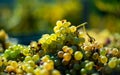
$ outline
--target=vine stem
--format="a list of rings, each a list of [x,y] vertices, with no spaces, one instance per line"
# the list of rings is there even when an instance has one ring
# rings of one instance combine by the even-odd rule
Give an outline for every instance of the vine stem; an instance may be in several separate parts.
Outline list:
[[[81,27],[83,27],[83,31],[87,34],[85,27],[85,25],[88,23],[86,22],[83,23],[77,26],[77,30],[78,29]]]
[[[89,23],[85,22],[77,26],[77,30],[78,29],[81,27],[83,27],[83,30],[85,33],[89,38],[89,42],[92,43],[96,40],[95,39],[89,35],[87,31],[86,30],[85,25]]]

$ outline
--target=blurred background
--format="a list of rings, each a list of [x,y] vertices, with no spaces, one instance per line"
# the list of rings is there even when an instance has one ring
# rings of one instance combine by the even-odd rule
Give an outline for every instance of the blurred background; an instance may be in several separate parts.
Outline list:
[[[120,33],[120,0],[0,0],[0,30],[3,29],[7,32],[10,38],[16,38],[18,39],[18,43],[24,44],[28,44],[33,40],[38,40],[41,36],[42,34],[46,33],[50,33],[54,32],[52,30],[55,25],[56,21],[59,20],[67,19],[69,21],[74,25],[78,25],[84,22],[88,22],[88,25],[85,27],[89,30],[93,29],[99,31],[105,30],[106,29],[110,31],[110,33],[116,33],[114,32]]]

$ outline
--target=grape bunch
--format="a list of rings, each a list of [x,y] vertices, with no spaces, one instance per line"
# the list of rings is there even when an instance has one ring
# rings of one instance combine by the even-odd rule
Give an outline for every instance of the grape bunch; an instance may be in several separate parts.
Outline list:
[[[74,26],[70,24],[72,23],[65,21],[67,20],[61,20],[63,21],[58,21],[57,20],[56,25],[53,30],[54,30],[54,33],[50,34],[45,34],[36,42],[37,41],[32,41],[29,46],[19,45],[20,44],[11,46],[7,49],[5,51],[1,56],[0,54],[0,75],[8,74],[11,75],[56,75],[108,75],[119,74],[120,68],[120,53],[119,49],[111,47],[106,47],[101,43],[98,42],[91,36],[85,31],[85,23],[82,24],[78,26]],[[79,30],[82,26],[83,28],[84,31]],[[87,39],[84,38],[85,35],[89,38]]]
[[[107,38],[109,39],[106,39],[105,45],[109,47],[114,47],[120,49],[120,34],[116,33],[114,34],[110,37]]]
[[[0,53],[4,52],[4,50],[8,48],[11,44],[8,40],[7,42],[8,38],[8,36],[4,30],[0,29]]]

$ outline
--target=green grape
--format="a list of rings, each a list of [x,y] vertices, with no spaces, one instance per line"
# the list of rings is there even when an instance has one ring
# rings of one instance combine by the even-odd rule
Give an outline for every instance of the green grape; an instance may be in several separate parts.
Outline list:
[[[43,67],[47,70],[53,70],[54,69],[54,65],[48,64],[50,63],[45,62],[43,65]]]
[[[35,65],[35,62],[33,60],[29,60],[28,62],[27,60],[27,64],[28,64],[32,67],[36,66]]]
[[[112,57],[111,60],[113,60],[117,61],[118,60],[117,57]]]
[[[84,68],[83,67],[80,71],[81,75],[86,75],[87,74],[87,70]]]
[[[115,59],[111,59],[108,63],[108,66],[111,68],[115,68],[117,64],[117,63]]]
[[[33,55],[32,60],[36,61],[39,60],[39,55],[37,54],[35,55]]]
[[[10,54],[11,54],[10,57],[12,58],[16,58],[17,55],[15,51],[11,51]]]
[[[60,29],[60,33],[65,34],[66,32],[66,28],[62,27]]]
[[[57,26],[55,26],[53,30],[54,30],[55,34],[56,33],[59,31],[59,27]]]
[[[56,40],[57,38],[58,37],[54,34],[51,34],[51,38],[52,40]]]
[[[34,70],[34,74],[36,75],[40,75],[41,74],[40,71],[41,73],[40,69],[41,68],[37,68]]]
[[[83,57],[83,53],[82,55],[81,51],[76,51],[74,54],[75,61],[76,60],[81,60]]]
[[[26,68],[26,72],[31,73],[33,73],[34,70],[33,67],[29,66]]]
[[[54,71],[53,69],[51,75],[61,75],[61,73],[57,70],[54,69]]]
[[[90,62],[86,64],[85,67],[86,70],[92,70],[93,68],[93,64],[95,63],[92,62]]]
[[[91,55],[91,52],[89,51],[85,51],[85,54],[88,59]]]
[[[75,32],[77,29],[77,27],[73,26],[69,27],[69,28],[71,32]]]
[[[11,51],[7,49],[6,51],[5,49],[4,56],[7,57],[9,56]]]
[[[104,64],[107,63],[108,59],[106,56],[102,56],[101,54],[100,58],[100,62]]]
[[[68,46],[63,46],[62,49],[64,52],[68,52],[67,51]]]
[[[64,53],[63,55],[63,59],[66,61],[70,61],[71,57],[71,54],[69,53]]]
[[[23,70],[18,68],[16,70],[16,74],[23,74]]]
[[[25,62],[26,61],[32,60],[32,57],[30,56],[26,56],[25,58]]]
[[[118,53],[118,49],[117,48],[113,48],[112,50],[112,54],[115,55],[119,54]]]
[[[48,71],[49,70],[43,69],[42,68],[40,75],[50,75]]]
[[[63,24],[64,27],[68,27],[72,24],[70,22],[66,22],[64,23]]]
[[[18,63],[15,61],[11,61],[10,64],[10,66],[14,66],[14,68],[17,68],[18,67]]]
[[[63,25],[62,21],[57,21],[56,24],[59,28],[60,27]]]
[[[107,52],[105,49],[101,49],[100,51],[100,55],[101,55],[105,56]]]
[[[47,62],[50,58],[50,56],[48,55],[46,55],[41,58],[41,59],[43,62]]]
[[[27,67],[31,66],[30,65],[26,63],[23,63],[22,68],[25,72],[26,71]]]
[[[28,56],[29,54],[29,50],[27,49],[23,49],[22,51],[23,55]]]
[[[92,57],[95,61],[96,60],[99,58],[99,55],[96,51],[95,53],[93,53]]]

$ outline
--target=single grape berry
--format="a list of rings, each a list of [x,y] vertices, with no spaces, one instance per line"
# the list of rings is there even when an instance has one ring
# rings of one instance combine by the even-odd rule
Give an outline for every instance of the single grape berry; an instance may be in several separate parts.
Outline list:
[[[76,60],[81,60],[83,57],[83,55],[81,51],[76,51],[74,54],[75,61]]]

